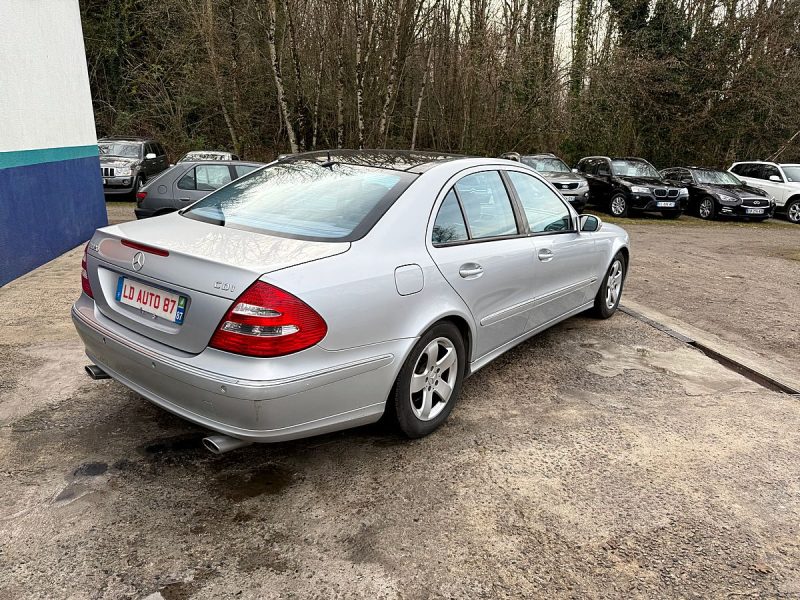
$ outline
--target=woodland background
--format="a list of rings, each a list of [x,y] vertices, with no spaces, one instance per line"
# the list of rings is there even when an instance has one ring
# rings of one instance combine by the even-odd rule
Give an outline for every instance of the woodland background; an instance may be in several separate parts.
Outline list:
[[[800,160],[800,135],[787,144],[800,127],[800,0],[157,0],[80,0],[91,86],[99,135],[154,135],[167,146],[174,160],[188,149],[228,149],[250,159],[268,160],[280,153],[340,147],[414,148],[484,155],[553,151],[571,163],[588,154],[642,155],[661,167],[677,164],[729,165],[732,160],[765,158],[780,151],[782,160]]]

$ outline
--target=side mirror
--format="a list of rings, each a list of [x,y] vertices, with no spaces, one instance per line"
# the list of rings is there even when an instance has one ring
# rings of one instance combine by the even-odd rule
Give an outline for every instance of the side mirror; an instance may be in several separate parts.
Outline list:
[[[145,155],[145,159],[152,160],[150,159],[154,159],[158,156],[154,153],[149,153]]]
[[[602,222],[599,217],[589,214],[583,214],[579,216],[579,225],[580,231],[585,232],[595,232],[599,230],[602,224]]]
[[[572,168],[572,170],[570,170],[574,173],[578,173],[579,172],[577,168]]]
[[[781,182],[781,178],[777,175],[771,175],[770,177],[769,175],[769,180],[775,182]]]

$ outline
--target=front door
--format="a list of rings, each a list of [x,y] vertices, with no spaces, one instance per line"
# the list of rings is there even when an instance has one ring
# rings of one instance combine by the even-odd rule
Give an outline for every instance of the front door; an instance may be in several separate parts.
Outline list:
[[[537,177],[524,172],[508,171],[508,175],[525,214],[534,248],[533,277],[534,293],[534,306],[528,324],[529,329],[540,328],[591,301],[598,272],[602,270],[602,254],[595,251],[594,236],[590,233],[577,231],[575,218],[561,197]]]

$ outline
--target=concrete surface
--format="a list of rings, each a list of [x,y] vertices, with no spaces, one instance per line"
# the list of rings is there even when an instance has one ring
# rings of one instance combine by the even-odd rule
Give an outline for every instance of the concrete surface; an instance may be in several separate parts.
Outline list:
[[[607,321],[575,317],[511,351],[467,381],[451,419],[437,434],[409,442],[378,425],[287,444],[250,447],[218,458],[201,449],[202,431],[160,410],[113,381],[91,382],[81,370],[86,361],[68,318],[68,307],[79,291],[79,248],[0,290],[0,599],[23,598],[518,598],[522,597],[583,598],[800,597],[800,405],[797,398],[765,390],[685,345],[622,313]],[[645,247],[659,244],[664,231],[657,222],[634,232],[635,270],[647,264],[651,278],[660,278],[659,262],[645,263]],[[689,279],[682,289],[693,294],[706,282]]]

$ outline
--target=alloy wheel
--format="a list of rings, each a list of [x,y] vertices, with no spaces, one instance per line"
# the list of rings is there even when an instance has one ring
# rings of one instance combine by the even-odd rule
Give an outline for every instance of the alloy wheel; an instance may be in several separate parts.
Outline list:
[[[708,198],[704,198],[701,202],[699,206],[699,216],[704,219],[708,219],[711,215],[713,211],[713,202]]]
[[[621,260],[618,259],[613,262],[609,271],[606,283],[606,306],[610,309],[614,308],[619,298],[622,286],[623,269]]]
[[[626,209],[626,202],[623,196],[617,196],[612,199],[611,206],[611,213],[615,216],[619,216],[623,215]]]
[[[412,372],[410,388],[410,401],[413,414],[421,421],[429,421],[437,417],[445,407],[452,396],[458,375],[458,355],[454,345],[448,338],[440,337],[431,341],[425,348],[417,359],[415,366]]]
[[[789,220],[794,223],[800,223],[800,202],[795,202],[790,205],[787,213]]]

